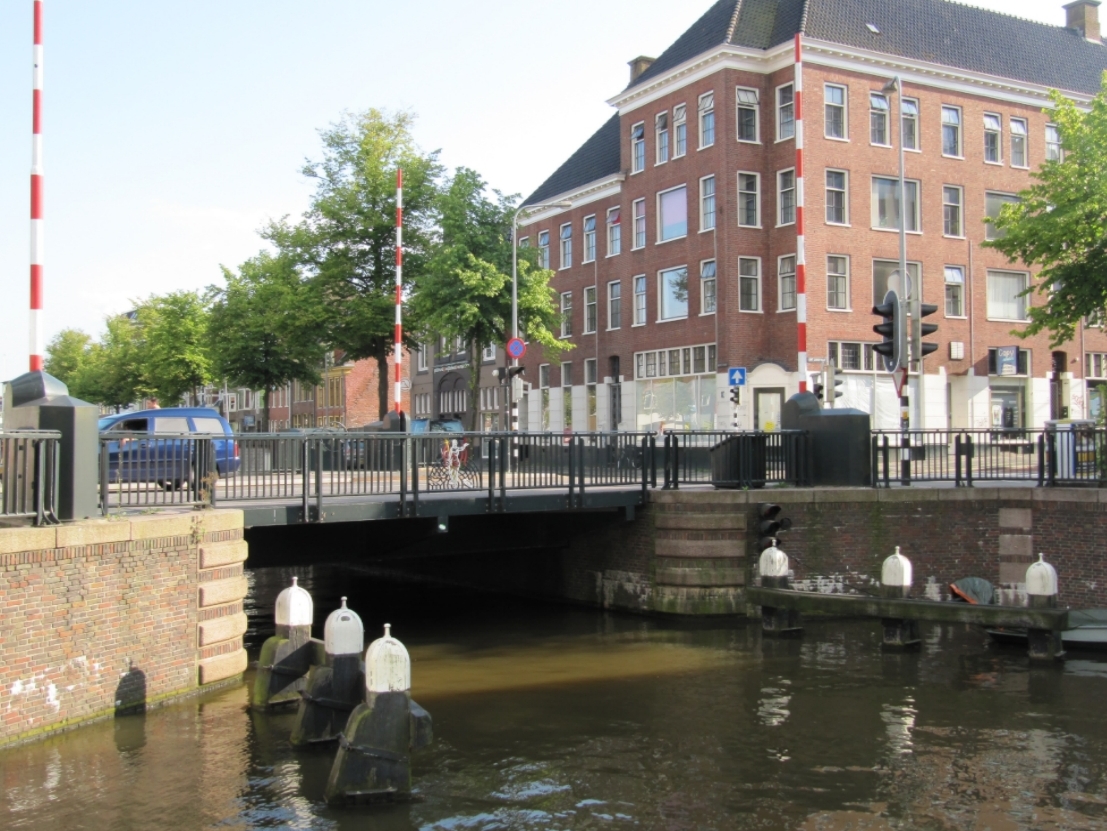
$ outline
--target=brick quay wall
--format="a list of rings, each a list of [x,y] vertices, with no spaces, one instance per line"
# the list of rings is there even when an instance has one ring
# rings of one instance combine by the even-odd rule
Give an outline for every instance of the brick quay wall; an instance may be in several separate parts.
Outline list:
[[[138,709],[197,691],[200,687],[239,676],[247,666],[241,638],[247,627],[243,604],[248,585],[243,570],[247,554],[241,510],[221,510],[86,521],[45,528],[0,527],[0,688],[0,748],[123,711]]]

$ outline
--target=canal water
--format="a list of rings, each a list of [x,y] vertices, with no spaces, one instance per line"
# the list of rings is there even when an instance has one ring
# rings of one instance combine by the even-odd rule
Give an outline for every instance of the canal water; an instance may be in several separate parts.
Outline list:
[[[555,831],[569,829],[876,831],[880,829],[990,830],[1107,829],[1107,660],[1073,653],[1063,667],[1030,670],[1022,650],[991,646],[981,632],[963,627],[926,627],[922,651],[912,655],[881,654],[878,626],[871,622],[809,622],[802,641],[762,640],[757,626],[738,621],[687,623],[615,615],[331,569],[252,571],[250,648],[252,657],[272,630],[272,600],[295,572],[315,598],[317,627],[344,594],[375,638],[387,621],[412,654],[413,697],[434,717],[435,744],[414,758],[418,802],[391,807],[334,811],[321,801],[334,750],[294,751],[288,744],[292,715],[250,715],[245,686],[85,728],[0,754],[0,829],[368,829],[372,831]]]

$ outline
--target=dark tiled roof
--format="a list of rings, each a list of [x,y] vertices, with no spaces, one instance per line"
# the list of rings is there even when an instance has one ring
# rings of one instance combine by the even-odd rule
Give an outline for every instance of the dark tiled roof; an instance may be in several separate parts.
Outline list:
[[[742,0],[739,14],[739,18],[729,42],[734,45],[752,48],[766,49],[791,40],[802,24],[805,0]]]
[[[619,116],[617,112],[535,191],[525,200],[524,204],[533,204],[620,172],[620,147]]]
[[[657,58],[649,68],[628,85],[628,89],[661,75],[689,60],[705,52],[726,42],[727,33],[734,15],[735,7],[744,0],[719,0],[714,5]]]

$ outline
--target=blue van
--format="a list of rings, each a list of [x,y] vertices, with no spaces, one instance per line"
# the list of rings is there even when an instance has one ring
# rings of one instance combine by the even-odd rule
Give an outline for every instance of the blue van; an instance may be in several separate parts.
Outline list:
[[[155,482],[165,487],[179,487],[190,479],[195,468],[194,460],[195,444],[186,440],[189,434],[227,436],[213,441],[217,475],[224,476],[236,472],[240,465],[239,447],[229,423],[215,409],[181,407],[144,410],[102,417],[97,424],[101,437],[109,439],[118,433],[119,439],[107,441],[108,481],[113,482]]]

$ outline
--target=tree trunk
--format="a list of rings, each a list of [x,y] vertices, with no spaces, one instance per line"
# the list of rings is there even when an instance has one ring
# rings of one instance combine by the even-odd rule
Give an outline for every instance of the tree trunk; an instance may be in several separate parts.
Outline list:
[[[482,352],[476,341],[469,342],[468,359],[469,368],[470,416],[467,429],[476,432],[479,428],[478,423],[480,418],[479,405],[479,395],[481,378]]]
[[[390,380],[389,373],[388,356],[389,350],[387,345],[382,344],[378,349],[375,358],[378,364],[378,385],[379,411],[378,416],[382,421],[389,409],[390,400],[389,391],[389,384]]]
[[[270,413],[272,389],[271,387],[266,387],[264,391],[263,425],[263,432],[270,433]]]

